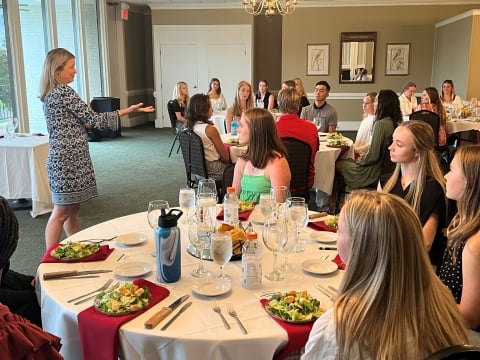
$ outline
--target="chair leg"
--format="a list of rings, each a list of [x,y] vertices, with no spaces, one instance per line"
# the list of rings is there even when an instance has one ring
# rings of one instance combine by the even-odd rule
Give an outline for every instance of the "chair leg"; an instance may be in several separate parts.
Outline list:
[[[175,135],[175,138],[173,142],[170,150],[169,153],[168,157],[170,157],[173,150],[175,144],[178,138],[178,134],[176,137]],[[179,147],[180,149],[180,144]],[[177,152],[178,154],[178,149]]]

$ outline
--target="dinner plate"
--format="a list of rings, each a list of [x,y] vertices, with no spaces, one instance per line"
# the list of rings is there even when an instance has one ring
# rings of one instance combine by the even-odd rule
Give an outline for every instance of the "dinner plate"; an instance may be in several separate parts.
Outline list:
[[[151,264],[144,262],[127,262],[120,265],[115,268],[115,274],[119,276],[126,277],[138,277],[146,274],[150,272],[152,268]]]
[[[219,278],[208,278],[206,279],[200,280],[193,284],[192,291],[197,294],[205,296],[216,296],[224,294],[231,290],[231,282],[225,279]]]
[[[145,234],[141,233],[128,233],[126,234],[122,234],[117,236],[116,241],[118,243],[125,246],[133,246],[138,245],[146,241],[147,240],[147,236]]]
[[[73,262],[81,260],[93,255],[100,251],[101,246],[98,244],[86,244],[75,242],[71,242],[69,243],[60,245],[51,251],[50,254],[52,257],[60,261],[67,262]],[[72,257],[68,257],[66,256],[62,257],[58,252],[61,248],[68,248],[70,247],[73,249],[78,249],[79,252],[81,248],[84,254],[76,251],[72,251]]]
[[[338,265],[332,261],[328,260],[318,259],[308,259],[310,260],[306,260],[301,263],[302,269],[307,272],[314,274],[329,274],[334,272],[338,269]]]
[[[272,312],[268,307],[270,300],[268,300],[265,304],[265,309],[268,314],[274,318],[287,323],[295,324],[299,324],[310,323],[315,321],[319,318],[317,317],[313,317],[312,319],[306,320],[293,320],[285,319]]]
[[[334,243],[336,242],[338,238],[338,234],[333,232],[327,231],[311,231],[311,232],[310,236],[315,240],[322,243]]]

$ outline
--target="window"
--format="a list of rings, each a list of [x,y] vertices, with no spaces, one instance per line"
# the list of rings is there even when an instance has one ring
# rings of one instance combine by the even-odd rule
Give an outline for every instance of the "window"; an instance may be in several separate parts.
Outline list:
[[[9,47],[7,43],[8,38],[6,35],[6,13],[4,10],[5,5],[2,0],[0,0],[0,134],[4,133],[8,119],[14,116],[14,106],[12,92],[12,87],[10,75],[10,64]]]

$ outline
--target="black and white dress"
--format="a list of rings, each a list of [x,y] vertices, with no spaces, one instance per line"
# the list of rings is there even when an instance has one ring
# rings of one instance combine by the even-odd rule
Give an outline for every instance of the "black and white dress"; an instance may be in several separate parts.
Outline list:
[[[119,117],[118,111],[103,113],[98,113],[92,110],[78,95],[73,89],[66,85],[57,85],[46,98],[44,104],[44,110],[49,136],[50,149],[47,164],[49,182],[53,203],[57,205],[66,205],[84,202],[98,195],[93,167],[89,151],[87,137],[86,126],[100,128],[115,128]]]

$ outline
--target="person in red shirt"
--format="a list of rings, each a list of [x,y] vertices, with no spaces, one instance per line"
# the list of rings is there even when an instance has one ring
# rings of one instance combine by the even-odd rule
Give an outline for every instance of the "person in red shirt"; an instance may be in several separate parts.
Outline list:
[[[290,137],[304,142],[310,145],[311,149],[311,156],[309,169],[308,186],[310,189],[313,185],[315,174],[315,166],[314,168],[315,157],[319,148],[319,140],[317,128],[312,122],[306,120],[300,119],[297,114],[300,107],[300,100],[301,96],[295,88],[287,88],[280,91],[277,99],[279,110],[282,114],[276,124],[278,133],[281,138]],[[294,191],[296,189],[290,189]]]

